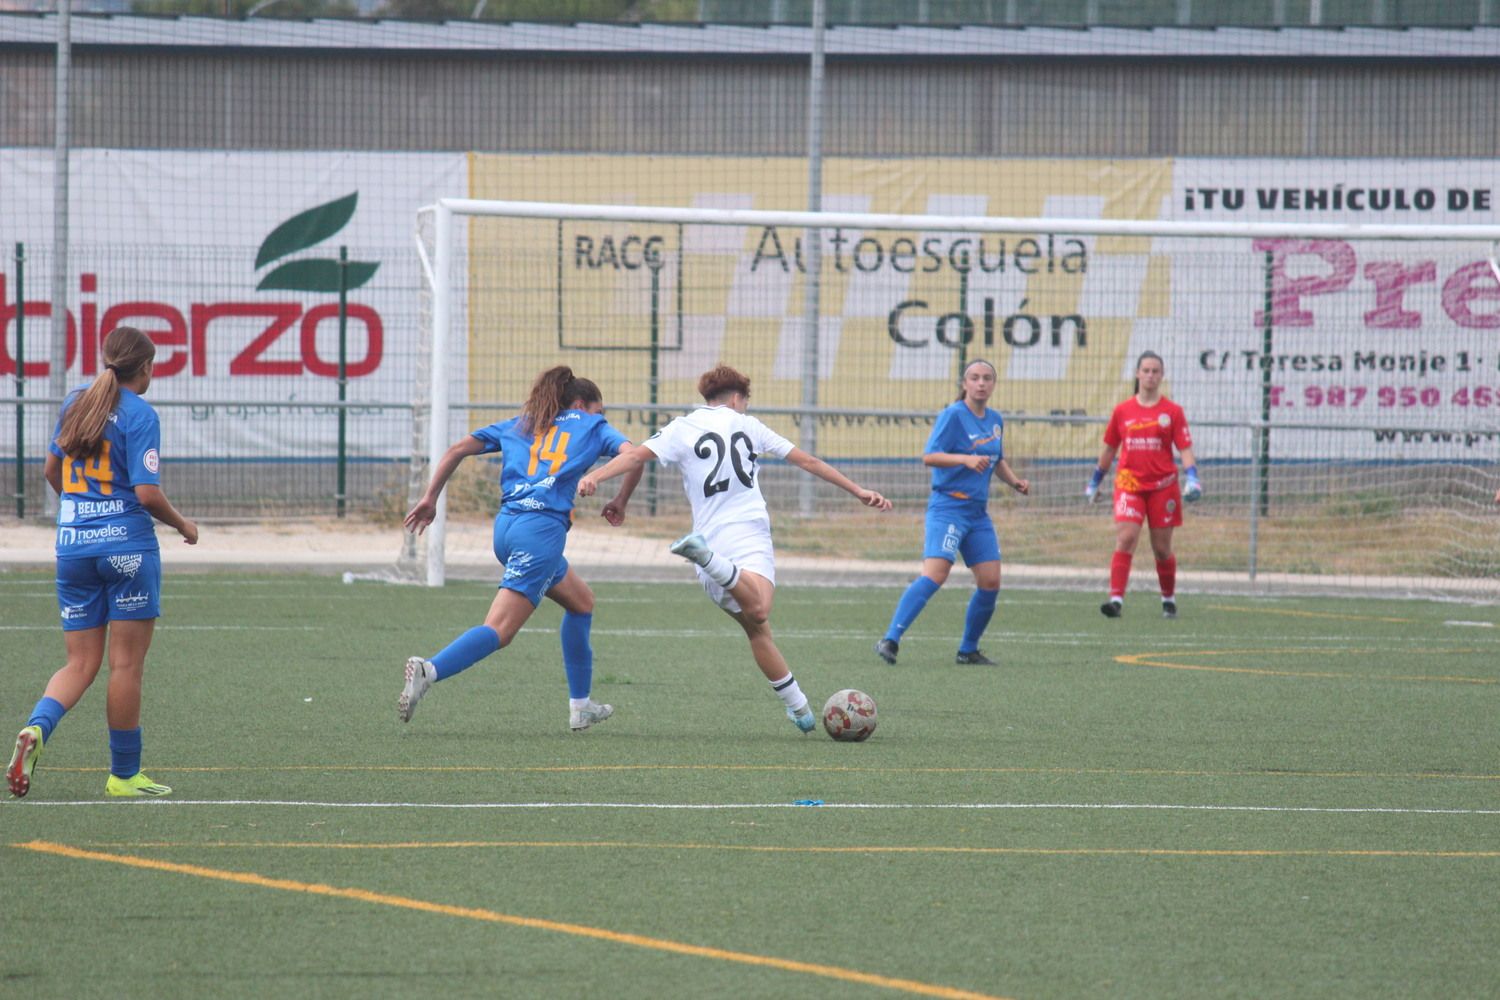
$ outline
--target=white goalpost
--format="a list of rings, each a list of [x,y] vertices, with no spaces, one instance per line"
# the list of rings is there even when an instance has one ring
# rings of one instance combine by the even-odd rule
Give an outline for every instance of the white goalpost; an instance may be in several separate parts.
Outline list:
[[[991,494],[1010,582],[1100,587],[1112,535],[1106,513],[1079,499],[1110,409],[1128,394],[1136,356],[1149,349],[1166,358],[1168,394],[1186,408],[1208,494],[1178,536],[1184,586],[1275,593],[1314,589],[1492,599],[1500,590],[1500,543],[1493,504],[1500,447],[1500,226],[1292,224],[817,212],[443,199],[421,213],[418,242],[431,309],[424,309],[427,365],[413,398],[426,443],[412,465],[416,484],[464,431],[516,413],[536,372],[561,362],[601,384],[610,418],[633,442],[693,404],[696,375],[722,360],[752,377],[754,412],[784,434],[897,501],[897,515],[871,519],[771,462],[761,473],[777,530],[778,572],[803,583],[905,583],[918,563],[927,479],[919,459],[933,416],[950,401],[961,365],[980,356],[997,365],[1007,459],[1040,487],[1028,501]],[[682,578],[661,554],[687,513],[675,473],[652,474],[631,503],[631,524],[618,531],[592,525],[597,505],[581,504],[567,556],[598,579]],[[459,565],[493,578],[487,526],[498,500],[497,467],[478,464],[471,484],[451,484],[425,537],[402,553],[405,573],[436,587]],[[802,301],[815,293],[822,309],[813,329],[802,317]],[[822,249],[819,274],[805,270],[812,240]]]

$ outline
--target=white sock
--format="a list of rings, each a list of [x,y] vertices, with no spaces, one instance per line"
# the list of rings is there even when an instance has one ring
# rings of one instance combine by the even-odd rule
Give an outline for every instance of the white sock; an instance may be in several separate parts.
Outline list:
[[[587,707],[591,699],[592,698],[586,697],[581,699],[575,698],[569,698],[570,709],[578,710]]]
[[[805,695],[801,690],[794,676],[790,673],[780,680],[769,682],[774,690],[788,708],[799,713],[808,703]]]
[[[726,558],[713,553],[702,567],[711,580],[725,589],[731,589],[738,580],[739,572],[738,567]]]

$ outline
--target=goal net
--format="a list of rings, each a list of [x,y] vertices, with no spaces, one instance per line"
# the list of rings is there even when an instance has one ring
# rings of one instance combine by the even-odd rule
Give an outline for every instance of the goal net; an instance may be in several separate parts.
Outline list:
[[[610,421],[635,443],[696,403],[697,376],[723,361],[753,380],[751,411],[787,438],[895,501],[895,511],[879,515],[783,462],[763,461],[760,481],[772,513],[781,583],[904,584],[919,568],[929,475],[920,458],[937,412],[955,400],[962,366],[979,357],[996,366],[1007,462],[1033,485],[1029,498],[995,485],[989,506],[1001,541],[1007,584],[1104,588],[1114,533],[1109,503],[1087,505],[1081,496],[1112,407],[1130,395],[1137,356],[1152,350],[1166,361],[1165,393],[1185,408],[1206,493],[1174,538],[1183,589],[1288,593],[1319,589],[1484,599],[1500,596],[1500,473],[1500,272],[1492,253],[1500,227],[1291,225],[796,212],[444,200],[419,244],[430,263],[429,363],[415,392],[427,437],[414,459],[414,481],[464,432],[516,414],[538,371],[562,363],[601,385]],[[690,579],[666,545],[689,528],[689,507],[675,469],[649,467],[619,529],[604,523],[601,497],[580,501],[566,556],[589,579]],[[498,459],[469,460],[450,484],[439,519],[403,562],[430,585],[452,574],[497,578],[489,531],[498,502]]]

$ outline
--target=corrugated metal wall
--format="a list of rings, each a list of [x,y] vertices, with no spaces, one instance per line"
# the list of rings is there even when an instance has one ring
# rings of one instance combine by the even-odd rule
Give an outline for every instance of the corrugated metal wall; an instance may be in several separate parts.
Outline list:
[[[806,62],[780,58],[500,57],[467,54],[196,52],[151,49],[74,52],[74,145],[123,148],[464,150],[799,155],[805,148]],[[831,155],[1084,156],[1495,156],[1500,146],[1500,62],[1110,60],[1053,58],[997,61],[829,60],[824,151]],[[0,145],[51,145],[54,65],[50,51],[0,49]]]

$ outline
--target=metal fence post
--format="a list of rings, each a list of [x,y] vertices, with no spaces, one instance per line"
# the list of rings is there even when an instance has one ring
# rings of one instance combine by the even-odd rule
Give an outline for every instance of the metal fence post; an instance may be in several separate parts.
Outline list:
[[[17,520],[25,518],[24,437],[24,404],[21,400],[24,395],[25,338],[24,329],[25,325],[24,268],[25,262],[24,243],[18,242],[15,246],[16,280],[16,323],[15,376],[16,412],[15,499]]]
[[[658,413],[655,407],[659,402],[660,340],[660,267],[653,267],[648,263],[650,274],[650,334],[648,400],[652,407],[648,417],[648,437],[654,435],[658,426]],[[648,462],[647,467],[648,486],[647,491],[649,516],[656,516],[658,503],[657,462]]]
[[[1272,400],[1271,361],[1273,354],[1274,293],[1274,257],[1272,251],[1266,251],[1263,336],[1262,351],[1262,379],[1260,461],[1258,465],[1258,502],[1261,515],[1269,515],[1269,476],[1268,459],[1270,447],[1270,427]]]
[[[1248,580],[1253,584],[1258,570],[1258,547],[1259,505],[1254,495],[1254,484],[1260,480],[1264,457],[1262,450],[1262,437],[1255,426],[1251,425],[1248,429],[1250,436],[1253,475],[1251,481],[1251,494],[1249,508],[1249,533],[1247,563]]]
[[[339,252],[338,359],[338,372],[337,376],[339,405],[338,411],[336,513],[338,518],[344,518],[346,511],[346,469],[347,457],[346,434],[347,412],[346,406],[347,370],[347,285],[348,247],[341,244]]]

